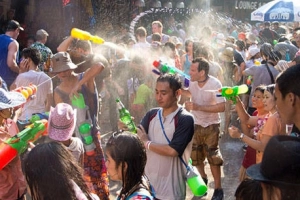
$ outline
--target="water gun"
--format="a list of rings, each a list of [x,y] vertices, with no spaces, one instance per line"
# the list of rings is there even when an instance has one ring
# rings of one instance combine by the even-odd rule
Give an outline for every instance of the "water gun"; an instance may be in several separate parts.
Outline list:
[[[216,95],[218,96],[216,97],[220,97],[220,96],[224,97],[228,100],[230,100],[234,102],[235,105],[236,101],[236,96],[240,95],[238,94],[243,94],[247,92],[248,92],[248,86],[245,84],[243,84],[239,86],[230,87],[226,87],[226,86],[221,88],[217,91],[221,93]]]
[[[152,70],[154,73],[159,75],[162,74],[168,73],[173,74],[177,74],[180,78],[184,87],[189,87],[190,78],[191,77],[175,67],[171,66],[170,66],[167,64],[163,64],[162,61],[155,61],[154,60],[153,65],[156,69]]]
[[[77,137],[82,139],[84,145],[85,151],[88,156],[94,155],[96,146],[95,146],[91,132],[92,128],[92,122],[89,110],[89,108],[85,103],[83,95],[79,92],[79,97],[74,96],[71,100],[72,101],[72,105],[77,111],[77,119],[76,123],[75,134]]]
[[[37,86],[33,84],[29,84],[29,86],[22,86],[17,88],[12,91],[17,92],[18,92],[22,94],[28,102],[29,100],[34,98],[37,91]]]
[[[16,135],[8,139],[2,143],[0,145],[0,170],[1,170],[8,164],[17,156],[23,153],[28,147],[28,143],[36,141],[38,138],[47,134],[47,130],[48,122],[47,120],[41,120],[33,123],[27,126],[24,130],[20,132]]]
[[[48,120],[49,118],[49,112],[45,112],[41,113],[36,113],[32,115],[30,119],[29,118],[30,123],[34,123],[36,121],[44,119]]]
[[[71,31],[71,35],[74,39],[75,38],[82,40],[89,40],[96,44],[103,44],[105,42],[103,38],[98,37],[98,36],[90,34],[89,32],[85,31],[82,30],[77,28],[73,28]]]

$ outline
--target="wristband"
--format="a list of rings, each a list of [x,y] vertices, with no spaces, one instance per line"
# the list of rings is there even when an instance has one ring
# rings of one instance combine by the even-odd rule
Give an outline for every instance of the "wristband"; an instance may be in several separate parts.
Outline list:
[[[244,134],[242,132],[239,138],[241,141],[244,137]]]
[[[152,141],[148,141],[147,144],[147,149],[150,150],[149,147],[150,149],[150,143],[151,145]]]

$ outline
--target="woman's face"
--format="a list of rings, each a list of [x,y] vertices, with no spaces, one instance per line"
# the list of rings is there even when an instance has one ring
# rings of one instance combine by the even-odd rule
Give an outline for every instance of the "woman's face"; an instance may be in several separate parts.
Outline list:
[[[189,42],[187,46],[187,52],[193,52],[193,43],[191,42]]]
[[[263,101],[264,105],[264,109],[267,111],[272,111],[275,107],[276,105],[274,96],[269,91],[265,91],[264,93],[264,97]]]
[[[122,180],[122,171],[121,166],[120,164],[117,168],[115,160],[113,160],[112,156],[111,158],[110,152],[106,151],[105,156],[106,154],[106,160],[105,162],[107,169],[109,175],[111,180],[120,181]]]
[[[57,74],[58,78],[62,81],[69,78],[71,76],[72,72],[72,70],[70,69],[65,71],[59,72]]]
[[[260,90],[256,90],[253,95],[252,98],[252,106],[255,108],[259,109],[264,107],[263,98],[264,100],[264,92],[263,94]]]

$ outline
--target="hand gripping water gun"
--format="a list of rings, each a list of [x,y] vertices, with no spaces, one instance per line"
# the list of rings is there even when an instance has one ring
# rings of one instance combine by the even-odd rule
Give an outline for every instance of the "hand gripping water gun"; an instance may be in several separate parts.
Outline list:
[[[37,91],[37,86],[33,84],[29,84],[29,86],[22,86],[15,89],[13,91],[21,93],[25,98],[27,101],[34,98]]]
[[[226,86],[221,88],[217,91],[221,93],[222,94],[217,94],[218,97],[223,96],[221,97],[225,97],[228,100],[232,100],[234,103],[235,105],[236,101],[236,96],[240,95],[238,94],[243,94],[247,92],[248,90],[248,86],[245,84],[243,84],[239,86],[230,87],[226,87]]]
[[[29,118],[30,123],[34,123],[36,121],[44,119],[48,120],[49,118],[49,112],[45,112],[41,113],[36,113],[32,115],[30,119]]]
[[[8,164],[17,156],[24,152],[28,147],[28,143],[36,141],[39,137],[47,134],[47,129],[48,121],[46,120],[39,120],[41,121],[37,121],[32,124],[28,125],[24,130],[20,132],[16,135],[8,139],[1,144],[0,145],[0,170],[1,170]]]
[[[177,74],[180,78],[184,87],[189,87],[190,78],[191,77],[175,67],[167,65],[168,64],[163,64],[162,61],[154,61],[152,65],[160,71],[155,70],[157,69],[151,70],[155,73],[159,75],[162,74],[168,73],[173,74]]]
[[[74,39],[75,38],[83,40],[91,40],[93,43],[98,44],[103,44],[105,42],[104,39],[101,38],[97,36],[93,35],[92,36],[89,32],[85,31],[75,28],[74,27],[71,31],[71,35]]]
[[[96,147],[93,141],[93,138],[91,134],[92,125],[92,121],[90,116],[89,107],[85,105],[85,102],[82,94],[80,93],[79,92],[79,97],[74,96],[71,100],[72,102],[72,106],[77,109],[77,118],[75,132],[76,136],[82,139],[86,153],[89,157],[95,153],[95,147]]]

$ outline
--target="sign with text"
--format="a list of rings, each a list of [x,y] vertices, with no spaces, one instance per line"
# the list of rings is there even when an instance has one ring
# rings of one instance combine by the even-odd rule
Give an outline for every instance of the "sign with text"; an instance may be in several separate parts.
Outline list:
[[[240,1],[236,0],[235,3],[235,9],[244,10],[255,10],[264,5],[265,4],[267,3],[256,1]]]

